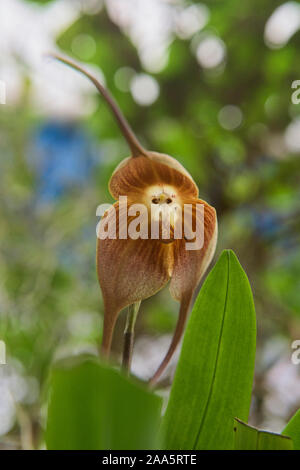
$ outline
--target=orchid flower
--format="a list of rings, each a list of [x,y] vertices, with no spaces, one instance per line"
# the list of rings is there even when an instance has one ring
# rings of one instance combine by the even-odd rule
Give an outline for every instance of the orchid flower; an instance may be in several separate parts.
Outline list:
[[[192,225],[196,225],[198,214],[195,206],[200,203],[204,209],[204,215],[201,220],[204,238],[200,249],[187,250],[188,242],[184,232],[179,239],[173,235],[176,224],[176,216],[170,217],[170,232],[167,238],[162,237],[161,224],[158,238],[131,238],[120,236],[121,225],[118,221],[122,205],[119,201],[115,202],[112,208],[107,211],[102,219],[107,225],[117,213],[117,228],[115,238],[97,239],[97,271],[104,302],[104,321],[103,326],[102,353],[105,357],[109,357],[113,333],[117,318],[122,309],[129,307],[128,323],[125,333],[129,338],[129,348],[125,362],[130,361],[134,322],[141,301],[161,290],[169,282],[170,293],[180,304],[177,324],[168,350],[158,369],[152,378],[151,383],[156,382],[169,362],[182,336],[193,294],[210,263],[214,254],[217,240],[217,222],[215,209],[199,198],[198,188],[192,177],[177,160],[168,155],[146,150],[141,145],[118,106],[109,93],[95,78],[75,63],[60,56],[53,56],[57,59],[87,76],[95,85],[108,104],[130,148],[131,155],[120,163],[113,173],[109,183],[109,190],[115,200],[126,196],[129,208],[135,204],[142,204],[149,208],[158,205],[161,214],[173,207],[189,207]],[[151,211],[147,219],[150,227],[154,217]],[[135,219],[134,214],[125,217],[127,223]],[[182,223],[182,217],[177,220]]]

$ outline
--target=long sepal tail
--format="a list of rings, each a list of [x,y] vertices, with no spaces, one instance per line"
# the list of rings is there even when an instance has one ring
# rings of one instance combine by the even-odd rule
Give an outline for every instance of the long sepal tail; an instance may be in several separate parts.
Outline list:
[[[182,296],[182,300],[180,306],[179,314],[174,334],[171,343],[167,352],[163,360],[155,373],[149,381],[149,386],[154,386],[166,368],[170,361],[181,339],[184,329],[192,297],[192,292],[189,292]]]

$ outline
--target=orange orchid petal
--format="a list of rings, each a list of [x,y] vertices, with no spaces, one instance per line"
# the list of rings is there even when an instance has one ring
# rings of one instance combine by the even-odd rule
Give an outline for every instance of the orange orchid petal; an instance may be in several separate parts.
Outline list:
[[[103,333],[102,350],[105,355],[109,353],[113,330],[119,311],[125,307],[153,295],[163,287],[170,278],[173,261],[172,253],[172,249],[169,245],[163,244],[158,240],[147,239],[147,240],[118,239],[118,228],[116,232],[117,239],[98,239],[97,250],[97,269],[99,281],[102,290],[104,303],[104,324]],[[116,208],[117,220],[119,211],[118,202],[112,207]],[[106,217],[106,221],[111,217],[112,209],[110,209]]]
[[[139,197],[139,195],[143,194],[146,188],[152,185],[165,184],[174,187],[182,197],[191,198],[198,198],[198,188],[190,175],[179,162],[170,156],[153,152],[148,152],[147,156],[141,156],[134,158],[129,157],[121,162],[114,172],[110,180],[109,187],[111,193],[114,198],[118,199],[120,195],[135,199]]]
[[[171,293],[175,299],[181,301],[179,314],[175,331],[167,353],[156,372],[150,381],[152,385],[156,382],[166,367],[170,360],[182,336],[189,308],[194,290],[200,281],[209,265],[214,254],[217,240],[217,222],[215,210],[203,201],[194,201],[193,208],[194,210],[196,202],[204,205],[204,243],[202,248],[198,250],[186,250],[187,241],[183,239],[175,241],[173,245],[174,255],[174,263],[170,288]],[[193,209],[193,215],[195,217],[195,212]]]

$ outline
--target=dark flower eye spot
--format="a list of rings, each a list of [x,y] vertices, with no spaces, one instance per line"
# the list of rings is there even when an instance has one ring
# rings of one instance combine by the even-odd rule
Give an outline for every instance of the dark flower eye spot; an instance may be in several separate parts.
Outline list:
[[[153,198],[152,201],[152,203],[157,204],[159,203],[159,199],[157,198]]]
[[[166,201],[167,204],[169,204],[173,201],[172,200],[171,198],[167,198]]]

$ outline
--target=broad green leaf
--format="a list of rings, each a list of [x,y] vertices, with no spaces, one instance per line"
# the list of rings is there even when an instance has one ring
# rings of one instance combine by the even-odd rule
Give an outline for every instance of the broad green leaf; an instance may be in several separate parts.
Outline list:
[[[232,421],[236,415],[247,421],[250,404],[254,370],[256,335],[256,324],[255,311],[251,291],[247,277],[232,251],[224,251],[202,287],[188,323],[169,401],[163,422],[162,431],[165,436],[167,449],[232,449],[234,440]]]
[[[292,438],[294,445],[295,450],[300,450],[300,408],[291,419],[283,431],[283,434]]]
[[[51,390],[46,433],[46,443],[48,449],[116,449],[124,450],[131,449],[152,449],[157,447],[158,443],[156,438],[159,425],[161,408],[161,399],[144,388],[128,379],[116,371],[100,364],[96,359],[86,358],[67,365],[56,367],[52,372],[50,382]]]
[[[254,427],[250,426],[239,419],[235,418],[234,422],[235,442],[235,450],[293,450],[293,442],[291,438],[287,436],[260,430]]]
[[[249,426],[239,419],[235,418],[234,421],[234,448],[244,450],[253,450],[257,449],[257,442],[258,436],[256,428]]]

